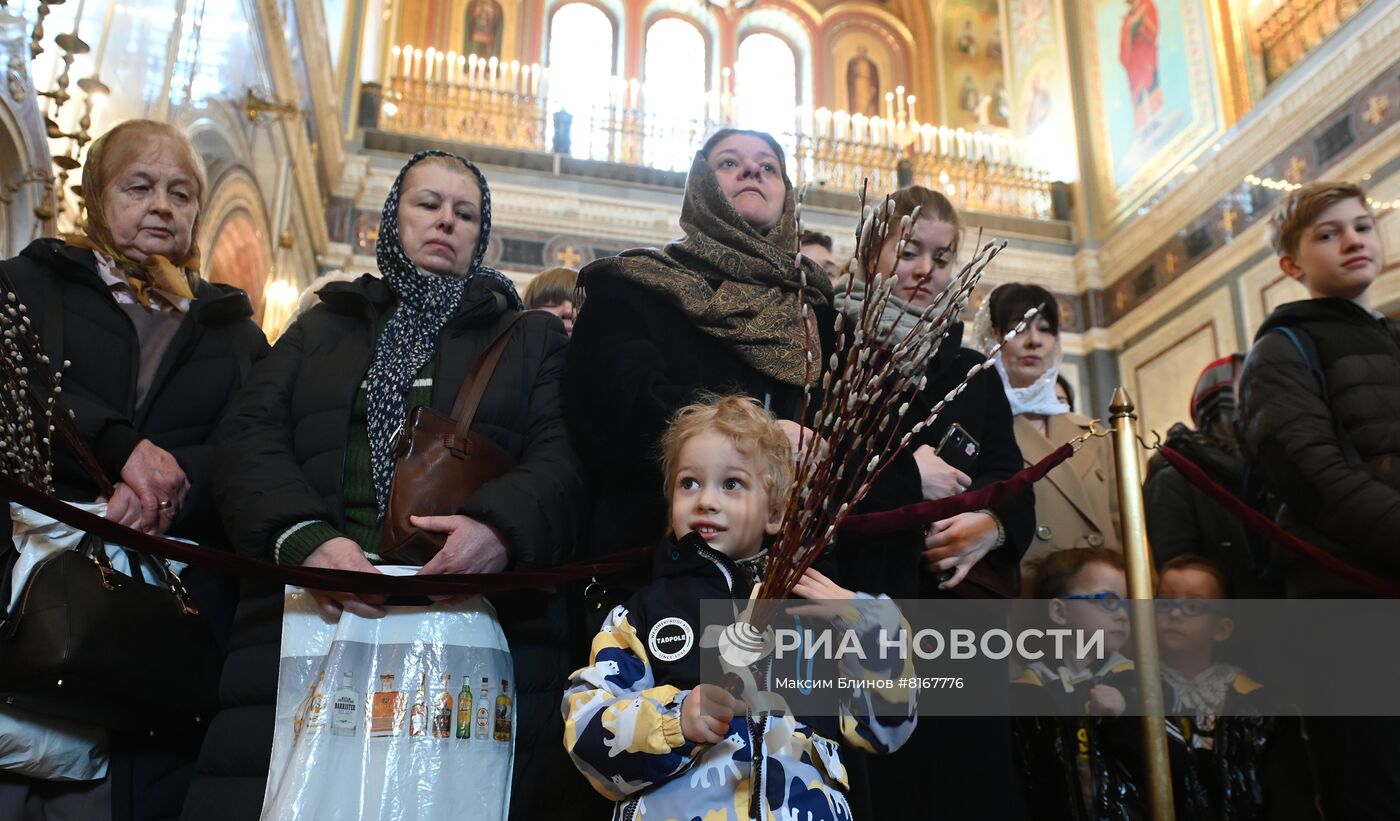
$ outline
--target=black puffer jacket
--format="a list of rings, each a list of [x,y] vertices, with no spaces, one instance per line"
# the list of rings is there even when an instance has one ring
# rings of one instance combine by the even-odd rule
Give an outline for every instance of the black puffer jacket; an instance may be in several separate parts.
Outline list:
[[[288,329],[235,402],[218,433],[216,496],[237,551],[267,559],[274,536],[292,523],[321,518],[342,529],[345,515],[340,497],[352,402],[371,359],[380,318],[393,304],[392,292],[380,279],[366,276],[352,283],[331,284],[320,292],[322,301]],[[583,493],[581,472],[565,432],[558,405],[558,384],[567,338],[558,319],[544,312],[528,312],[515,329],[477,413],[473,429],[485,434],[517,460],[517,468],[480,489],[459,512],[494,525],[513,550],[512,569],[549,566],[568,560],[573,550],[576,506]],[[221,693],[224,708],[211,725],[185,819],[256,819],[261,805],[271,747],[280,637],[281,589],[246,588]],[[549,817],[544,805],[564,787],[580,782],[563,751],[559,698],[570,671],[566,655],[567,619],[559,596],[530,593],[492,597],[512,649],[519,690],[513,815],[520,818]],[[432,401],[434,409],[449,414],[460,383],[512,316],[501,284],[485,276],[475,278],[439,337]]]
[[[1260,576],[1260,570],[1249,553],[1250,535],[1243,523],[1220,504],[1190,484],[1183,475],[1159,456],[1154,456],[1149,462],[1143,489],[1147,534],[1157,569],[1173,558],[1186,554],[1203,555],[1220,563],[1224,568],[1236,598],[1267,597],[1272,589]],[[1243,492],[1243,463],[1237,447],[1232,451],[1210,436],[1179,423],[1168,431],[1165,444],[1204,470],[1214,481],[1238,495]]]
[[[1323,298],[1285,304],[1274,311],[1259,330],[1241,376],[1241,420],[1247,452],[1268,486],[1284,503],[1277,520],[1285,529],[1353,564],[1391,579],[1400,579],[1400,554],[1395,537],[1400,531],[1400,365],[1400,334],[1392,321],[1377,318],[1349,300]],[[1325,572],[1308,561],[1287,557],[1286,583],[1290,597],[1341,597],[1368,594],[1359,586]],[[1312,340],[1327,384],[1325,392],[1290,339],[1276,328],[1294,328]],[[1361,464],[1349,466],[1338,432],[1338,425],[1354,447]]]
[[[167,533],[214,545],[223,543],[210,491],[211,439],[216,423],[254,365],[268,350],[266,338],[252,319],[253,308],[243,291],[228,285],[199,282],[189,311],[166,352],[142,405],[135,403],[141,350],[134,326],[99,275],[94,252],[66,245],[57,239],[39,239],[14,258],[0,263],[0,273],[24,304],[49,358],[70,360],[62,382],[64,398],[110,479],[115,482],[135,446],[144,438],[175,456],[191,485],[185,501]],[[119,736],[113,740],[110,775],[114,821],[174,818],[179,814],[201,739],[201,733],[169,733],[152,737]],[[227,636],[233,597],[232,587],[226,578],[194,566],[182,578],[200,604],[220,642]],[[98,492],[66,451],[57,453],[54,478],[60,497],[90,502]]]
[[[209,487],[212,430],[251,368],[269,349],[264,335],[252,320],[253,310],[245,293],[233,286],[200,282],[188,314],[167,351],[143,405],[135,404],[140,353],[136,330],[99,275],[94,252],[66,245],[57,239],[37,239],[18,256],[0,263],[0,270],[25,305],[49,357],[72,361],[63,378],[63,396],[109,477],[115,482],[136,444],[144,438],[174,455],[190,481],[191,489],[168,533],[206,539],[218,533]],[[91,501],[97,490],[69,457],[61,453],[54,474],[62,498]]]

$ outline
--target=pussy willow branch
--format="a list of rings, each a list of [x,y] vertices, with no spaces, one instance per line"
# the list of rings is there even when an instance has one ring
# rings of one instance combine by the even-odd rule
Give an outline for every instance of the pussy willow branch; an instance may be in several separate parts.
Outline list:
[[[979,374],[991,366],[991,359],[974,367],[910,431],[900,434],[914,398],[927,386],[927,369],[985,271],[1006,243],[986,242],[950,280],[942,295],[923,309],[912,329],[900,336],[883,319],[897,284],[893,272],[878,272],[880,251],[897,228],[896,260],[909,237],[918,211],[895,222],[893,202],[888,198],[876,208],[868,204],[862,190],[860,222],[856,232],[856,251],[845,293],[848,298],[854,294],[854,277],[861,276],[866,284],[860,309],[849,316],[838,311],[835,322],[837,350],[821,362],[819,405],[809,418],[812,383],[810,371],[804,391],[803,420],[811,425],[812,435],[800,438],[794,485],[785,507],[784,526],[773,545],[751,622],[761,630],[771,621],[798,580],[831,543],[839,525],[910,443]],[[1023,330],[1033,311],[1005,337],[1009,340]],[[808,364],[817,361],[810,348],[810,329]]]
[[[0,456],[7,473],[37,489],[53,492],[53,445],[55,436],[60,439],[96,486],[101,496],[110,497],[113,487],[76,422],[75,416],[62,400],[62,375],[70,363],[66,361],[55,367],[44,351],[25,308],[13,290],[3,291],[3,307],[0,311],[0,368],[5,387],[0,392]]]

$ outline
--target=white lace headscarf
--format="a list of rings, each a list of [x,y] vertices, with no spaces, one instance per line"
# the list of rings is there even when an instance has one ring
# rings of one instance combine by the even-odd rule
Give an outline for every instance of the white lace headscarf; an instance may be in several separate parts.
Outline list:
[[[1002,381],[1013,415],[1031,414],[1049,416],[1067,413],[1070,409],[1054,392],[1063,357],[1063,348],[1056,334],[1050,364],[1046,371],[1027,387],[1012,387],[1000,351],[994,358],[994,366]],[[1000,335],[993,326],[990,309],[991,297],[990,293],[982,302],[974,317],[969,345],[987,355],[997,345]]]

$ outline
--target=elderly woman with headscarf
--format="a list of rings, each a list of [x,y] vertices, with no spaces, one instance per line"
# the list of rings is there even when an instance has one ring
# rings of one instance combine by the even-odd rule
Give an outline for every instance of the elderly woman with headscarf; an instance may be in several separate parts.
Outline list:
[[[473,163],[456,155],[428,150],[405,164],[385,202],[377,247],[379,274],[322,288],[320,304],[298,317],[255,371],[218,431],[216,497],[236,551],[286,564],[374,572],[393,468],[392,439],[411,409],[421,403],[449,416],[459,388],[493,341],[515,321],[523,305],[508,279],[483,263],[490,232],[491,204],[487,181]],[[479,488],[458,510],[414,519],[418,527],[447,534],[445,547],[421,568],[422,573],[485,573],[552,566],[569,556],[574,540],[574,507],[583,490],[580,473],[560,415],[557,386],[568,338],[556,316],[529,311],[518,319],[474,417],[473,431],[484,435],[514,459],[515,467]],[[281,590],[245,594],[239,613],[246,621],[225,669],[225,693],[235,695],[213,722],[185,817],[194,819],[252,819],[260,813],[272,737]],[[518,690],[513,817],[538,815],[553,783],[570,775],[562,749],[558,693],[568,672],[561,601],[545,594],[491,597],[512,647]],[[385,612],[378,597],[323,591],[314,594],[332,619],[344,611],[372,618]]]
[[[589,548],[597,554],[651,545],[663,536],[667,521],[657,443],[672,415],[703,392],[746,394],[757,399],[782,420],[797,420],[801,414],[803,384],[809,377],[808,344],[819,357],[832,343],[831,284],[822,268],[797,256],[797,221],[793,187],[786,175],[783,150],[771,136],[760,132],[726,129],[712,136],[697,154],[687,180],[680,221],[685,236],[660,249],[637,249],[587,265],[579,277],[589,299],[575,326],[565,377],[565,406],[571,434],[588,470],[595,498]],[[816,319],[805,327],[800,315],[801,264],[808,284],[803,297]]]
[[[0,263],[0,276],[26,306],[48,357],[72,362],[63,375],[63,397],[114,488],[106,516],[142,531],[213,540],[219,531],[209,490],[212,432],[223,411],[267,346],[247,297],[240,289],[201,280],[196,242],[206,184],[203,166],[189,141],[173,126],[149,120],[130,120],[117,125],[93,143],[82,174],[88,214],[81,236],[35,240],[17,257]],[[95,819],[109,817],[112,805],[147,816],[176,815],[188,780],[178,769],[192,761],[199,737],[164,729],[150,737],[112,739],[112,779],[38,784],[0,772],[0,818],[23,817],[34,810]],[[98,490],[69,452],[57,451],[53,479],[61,498],[91,502]],[[213,580],[192,567],[184,579],[206,610],[217,610]]]

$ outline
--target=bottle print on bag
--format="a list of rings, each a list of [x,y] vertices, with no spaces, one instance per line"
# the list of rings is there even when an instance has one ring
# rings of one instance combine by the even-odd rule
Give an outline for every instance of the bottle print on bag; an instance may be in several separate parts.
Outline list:
[[[512,723],[512,700],[508,694],[509,681],[503,679],[501,683],[501,693],[496,697],[495,711],[494,738],[498,741],[507,742],[511,741]]]
[[[426,673],[422,673],[412,704],[409,721],[409,737],[423,737],[427,735],[429,709],[426,682]]]
[[[451,737],[453,704],[453,699],[450,689],[450,675],[444,673],[441,677],[442,683],[442,689],[434,699],[434,710],[431,723],[432,729],[432,737],[444,739]]]
[[[481,687],[478,696],[479,701],[476,718],[476,734],[479,739],[486,740],[491,739],[491,712],[490,701],[488,697],[489,679],[483,676]]]
[[[469,677],[464,674],[462,688],[458,696],[456,738],[465,740],[470,738],[473,718],[472,710],[473,702],[472,692],[469,686]]]
[[[331,703],[331,733],[338,736],[354,737],[361,722],[360,694],[354,689],[351,671],[343,671],[341,686],[334,692]]]
[[[403,692],[392,689],[396,676],[390,672],[380,676],[382,689],[374,694],[371,704],[370,733],[372,737],[391,737],[399,735],[402,731],[405,708],[405,701]]]

